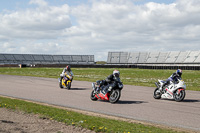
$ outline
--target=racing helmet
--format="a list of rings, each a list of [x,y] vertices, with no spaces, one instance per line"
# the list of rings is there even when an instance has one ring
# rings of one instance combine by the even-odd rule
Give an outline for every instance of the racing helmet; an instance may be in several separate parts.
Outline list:
[[[67,71],[70,71],[71,69],[69,65],[66,66]]]
[[[178,74],[181,78],[182,72],[182,70],[181,69],[177,69],[176,74]]]
[[[113,76],[118,77],[120,76],[120,72],[118,70],[114,70],[113,72]]]

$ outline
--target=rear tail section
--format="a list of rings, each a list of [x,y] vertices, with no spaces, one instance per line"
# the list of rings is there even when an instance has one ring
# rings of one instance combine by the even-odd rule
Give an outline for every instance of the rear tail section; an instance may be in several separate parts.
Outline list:
[[[95,83],[92,83],[92,87],[94,91],[95,89]]]
[[[160,87],[156,81],[155,84],[157,87],[157,88],[161,88]]]

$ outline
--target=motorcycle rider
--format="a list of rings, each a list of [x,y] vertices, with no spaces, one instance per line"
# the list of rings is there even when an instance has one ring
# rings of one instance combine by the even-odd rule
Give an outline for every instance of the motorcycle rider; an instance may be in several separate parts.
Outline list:
[[[70,65],[67,65],[63,70],[61,76],[60,82],[62,82],[62,79],[66,76],[65,72],[66,73],[72,74],[70,75],[73,77],[73,73],[71,69]],[[71,82],[72,82],[73,78],[72,78]],[[64,81],[67,82],[67,81],[68,80]],[[66,84],[66,83],[65,82],[65,84]]]
[[[165,86],[169,85],[170,81],[175,82],[178,80],[176,79],[181,79],[182,74],[182,70],[181,69],[177,69],[177,71],[170,76],[165,82],[162,87],[162,90],[161,91],[163,92]]]
[[[106,94],[108,92],[106,91],[111,91],[111,89],[115,87],[116,85],[118,84],[116,83],[120,81],[120,77],[118,76],[120,76],[120,72],[118,70],[114,70],[112,74],[108,76],[105,80],[100,81],[100,85],[102,88],[101,89],[103,94]],[[99,87],[98,89],[100,89]]]

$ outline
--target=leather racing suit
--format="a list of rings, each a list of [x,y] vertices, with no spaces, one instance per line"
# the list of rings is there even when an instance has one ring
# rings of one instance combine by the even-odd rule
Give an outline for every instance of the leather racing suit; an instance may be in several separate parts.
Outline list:
[[[116,77],[112,74],[110,75],[104,80],[102,80],[102,82],[101,89],[103,94],[106,94],[109,90],[110,92],[112,88],[116,87],[118,82],[121,82],[119,77]]]

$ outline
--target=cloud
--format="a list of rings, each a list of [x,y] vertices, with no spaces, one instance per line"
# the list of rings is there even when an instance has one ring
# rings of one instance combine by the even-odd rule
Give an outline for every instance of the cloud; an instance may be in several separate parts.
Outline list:
[[[193,41],[198,39],[200,32],[196,30],[200,23],[198,18],[200,14],[199,3],[194,0],[190,1],[186,0],[179,0],[174,3],[170,4],[161,4],[153,2],[150,2],[143,5],[135,5],[134,3],[125,1],[124,3],[121,1],[94,1],[91,7],[85,6],[80,6],[74,9],[73,12],[76,17],[79,24],[79,28],[85,31],[91,32],[91,41],[104,42],[107,51],[110,50],[117,50],[119,51],[124,49],[135,50],[136,47],[139,51],[150,50],[154,50],[151,45],[156,45],[158,50],[163,50],[162,49],[170,51],[174,49],[178,50],[179,47],[187,47],[189,42],[195,46],[199,42]],[[165,48],[166,44],[169,46]],[[196,46],[195,48],[190,50],[195,50]],[[93,44],[98,44],[97,42]]]
[[[41,7],[37,7],[33,9],[28,9],[24,10],[14,11],[8,14],[1,14],[0,17],[0,30],[1,28],[0,34],[5,36],[9,36],[12,39],[20,39],[18,38],[24,39],[22,38],[31,39],[37,39],[41,38],[46,39],[56,38],[60,36],[59,32],[64,29],[67,28],[71,27],[71,21],[69,15],[69,6],[67,5],[63,5],[59,7],[50,6],[49,7],[45,1],[37,0],[31,0],[30,3],[34,3],[34,2],[43,6],[48,6],[45,8]]]
[[[48,6],[48,3],[46,1],[42,0],[30,0],[29,4],[35,4],[43,7]]]
[[[169,4],[150,2],[139,5],[130,0],[125,1],[117,0],[92,0],[90,3],[72,6],[66,4],[58,6],[51,6],[47,1],[41,0],[31,0],[28,4],[34,4],[36,8],[30,8],[13,11],[6,13],[0,13],[0,45],[6,46],[0,52],[3,52],[10,48],[10,50],[6,52],[33,53],[64,54],[94,54],[97,60],[106,60],[108,51],[174,51],[199,50],[200,26],[200,2],[195,0],[177,0],[173,3]]]

